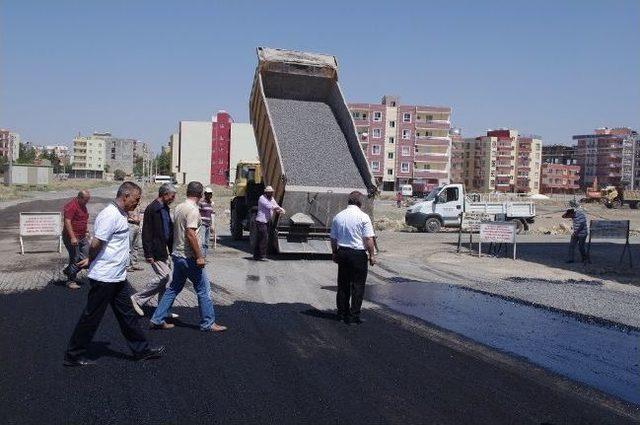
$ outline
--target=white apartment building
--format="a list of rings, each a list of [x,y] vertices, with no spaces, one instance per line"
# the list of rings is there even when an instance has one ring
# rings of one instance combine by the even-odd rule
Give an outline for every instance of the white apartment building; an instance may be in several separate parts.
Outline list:
[[[214,129],[211,121],[179,121],[177,159],[177,170],[175,174],[176,179],[179,184],[186,184],[192,181],[199,181],[208,186],[211,179],[212,130]],[[171,157],[175,157],[174,152]]]
[[[105,140],[99,136],[79,136],[73,139],[73,157],[72,168],[76,177],[91,177],[102,178],[106,163]]]

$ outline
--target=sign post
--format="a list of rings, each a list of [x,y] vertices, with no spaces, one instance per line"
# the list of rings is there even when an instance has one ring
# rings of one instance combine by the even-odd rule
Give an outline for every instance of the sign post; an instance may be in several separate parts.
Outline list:
[[[590,223],[589,239],[588,243],[587,256],[589,263],[591,262],[591,244],[592,238],[601,239],[625,239],[625,243],[619,260],[619,264],[622,264],[626,252],[628,254],[629,266],[633,268],[631,251],[629,241],[629,236],[630,220],[591,220]]]
[[[506,222],[484,222],[480,223],[479,257],[481,257],[482,249],[482,242],[497,243],[511,243],[513,247],[513,259],[516,260],[516,223],[512,221],[508,221]]]
[[[58,238],[58,253],[62,252],[62,220],[61,213],[57,212],[22,212],[20,215],[20,240],[21,254],[24,254],[24,237],[39,236],[52,236]]]
[[[489,222],[494,220],[494,215],[485,213],[465,212],[460,214],[460,225],[458,239],[457,253],[460,252],[462,241],[462,233],[469,233],[469,249],[471,250],[473,242],[473,233],[478,233],[480,230],[480,224],[483,222]]]

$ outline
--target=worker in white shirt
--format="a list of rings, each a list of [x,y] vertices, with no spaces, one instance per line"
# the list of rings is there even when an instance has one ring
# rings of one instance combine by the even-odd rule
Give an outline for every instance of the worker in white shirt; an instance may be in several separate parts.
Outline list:
[[[333,256],[333,261],[338,264],[338,274],[337,309],[338,319],[343,321],[347,324],[352,323],[362,323],[360,315],[368,269],[368,263],[372,266],[376,263],[375,254],[373,225],[369,216],[361,210],[363,196],[358,190],[349,194],[348,207],[336,215],[333,220],[330,233]]]

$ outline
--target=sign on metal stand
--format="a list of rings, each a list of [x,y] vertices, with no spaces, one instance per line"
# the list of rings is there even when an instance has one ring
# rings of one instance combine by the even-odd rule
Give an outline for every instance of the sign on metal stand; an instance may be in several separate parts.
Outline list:
[[[478,253],[480,258],[482,253],[482,243],[511,243],[513,247],[513,259],[516,260],[516,231],[517,227],[515,221],[507,221],[505,222],[484,222],[480,223],[480,237]]]
[[[625,239],[625,243],[619,261],[621,265],[626,252],[628,254],[629,266],[633,268],[631,251],[629,241],[629,236],[630,220],[590,220],[590,227],[587,254],[588,262],[591,263],[591,243],[593,238],[598,239]]]
[[[58,252],[62,252],[62,220],[61,213],[57,212],[22,212],[20,215],[20,240],[21,254],[24,254],[24,237],[43,236],[52,236],[57,238],[58,242]]]
[[[478,233],[480,230],[480,223],[485,222],[494,221],[494,215],[485,213],[464,212],[460,214],[460,223],[458,239],[457,253],[460,253],[462,242],[462,233],[469,233],[469,250],[472,250],[473,238],[473,233]]]

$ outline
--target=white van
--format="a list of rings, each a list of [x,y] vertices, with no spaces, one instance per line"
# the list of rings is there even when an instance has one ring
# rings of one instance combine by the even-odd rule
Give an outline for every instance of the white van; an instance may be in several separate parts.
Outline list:
[[[407,184],[401,186],[401,193],[403,197],[412,197],[413,195],[413,190],[412,185]]]

